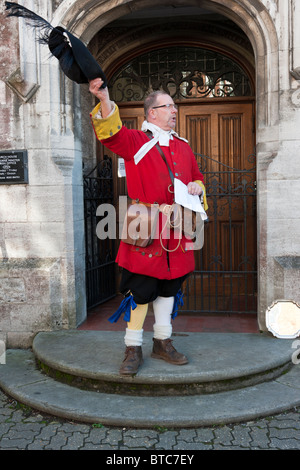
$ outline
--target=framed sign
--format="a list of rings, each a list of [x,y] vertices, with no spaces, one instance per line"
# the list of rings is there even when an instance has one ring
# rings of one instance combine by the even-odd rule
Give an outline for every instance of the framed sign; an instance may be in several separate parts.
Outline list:
[[[26,150],[0,150],[0,184],[28,184],[28,156]]]

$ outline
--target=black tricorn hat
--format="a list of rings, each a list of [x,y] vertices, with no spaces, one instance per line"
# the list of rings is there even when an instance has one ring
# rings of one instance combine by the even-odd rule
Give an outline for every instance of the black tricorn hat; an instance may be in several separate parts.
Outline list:
[[[41,43],[47,44],[51,53],[59,60],[60,67],[66,76],[73,81],[80,84],[88,82],[96,78],[102,78],[103,82],[102,88],[107,87],[107,79],[102,69],[82,41],[65,29],[61,27],[54,27],[44,19],[26,8],[16,3],[10,2],[5,2],[6,8],[9,12],[7,16],[14,16],[24,18],[27,24],[35,29],[39,29],[40,33],[38,40]]]
[[[62,70],[68,78],[78,83],[87,83],[91,80],[100,77],[104,81],[103,88],[107,86],[107,81],[103,71],[83,42],[68,31],[61,27],[55,27],[51,32],[49,36],[48,43],[49,48],[52,54],[58,59]]]

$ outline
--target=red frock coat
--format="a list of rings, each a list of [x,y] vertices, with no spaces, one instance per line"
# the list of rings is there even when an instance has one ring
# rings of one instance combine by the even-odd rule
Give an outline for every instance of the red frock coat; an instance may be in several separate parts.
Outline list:
[[[171,182],[167,167],[158,150],[154,147],[145,155],[139,163],[135,164],[133,157],[136,153],[149,139],[144,132],[127,128],[120,123],[115,129],[114,123],[108,134],[114,134],[108,138],[102,139],[103,133],[99,132],[102,126],[107,126],[109,130],[110,119],[96,119],[95,111],[91,114],[93,126],[97,137],[102,143],[107,148],[124,159],[126,173],[128,194],[130,198],[139,200],[147,203],[172,204],[174,195],[168,189]],[[146,275],[161,279],[172,279],[180,277],[194,270],[194,254],[191,241],[184,237],[179,241],[171,231],[168,237],[161,242],[159,238],[155,239],[149,247],[139,248],[121,241],[116,260],[119,266],[123,267],[132,272]],[[174,137],[170,142],[169,146],[161,146],[162,150],[175,177],[187,184],[192,181],[203,181],[203,176],[199,170],[195,157],[190,147],[186,142]],[[162,244],[169,249],[165,250]]]

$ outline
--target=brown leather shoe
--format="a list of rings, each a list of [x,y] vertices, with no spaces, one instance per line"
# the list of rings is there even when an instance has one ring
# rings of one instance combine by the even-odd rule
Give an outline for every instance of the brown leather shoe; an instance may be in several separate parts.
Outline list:
[[[125,356],[123,362],[119,371],[120,375],[133,375],[137,373],[139,366],[143,364],[143,361],[142,350],[141,346],[128,346],[125,350]]]
[[[188,363],[188,360],[186,356],[176,351],[176,350],[172,344],[172,340],[170,338],[163,340],[159,340],[153,337],[153,348],[152,352],[151,357],[164,360],[167,362],[178,365],[183,365]]]

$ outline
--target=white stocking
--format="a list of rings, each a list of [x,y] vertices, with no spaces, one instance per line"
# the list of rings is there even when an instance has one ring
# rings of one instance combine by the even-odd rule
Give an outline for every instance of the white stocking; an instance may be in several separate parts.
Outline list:
[[[155,321],[153,328],[154,334],[154,338],[162,340],[166,339],[171,337],[172,333],[171,315],[172,313],[174,302],[174,297],[159,297],[153,302],[153,306]]]
[[[143,340],[143,329],[139,330],[131,330],[127,328],[126,327],[125,337],[124,339],[126,347],[131,346],[142,346]]]

